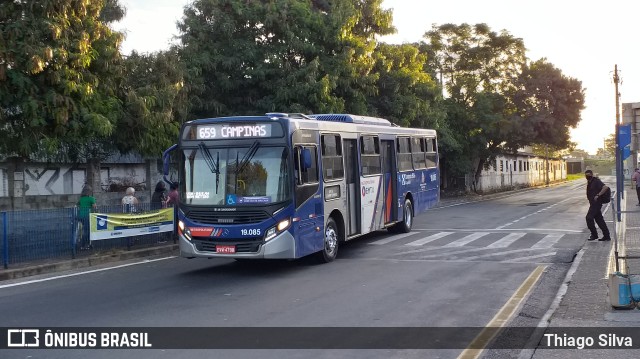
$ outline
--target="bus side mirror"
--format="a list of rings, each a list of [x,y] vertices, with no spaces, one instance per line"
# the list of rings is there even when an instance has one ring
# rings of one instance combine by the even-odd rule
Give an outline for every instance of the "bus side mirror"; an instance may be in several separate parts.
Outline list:
[[[170,147],[170,148],[163,152],[163,177],[164,181],[170,184],[172,183],[168,178],[169,173],[170,157],[170,153],[178,147],[178,146],[179,145],[175,144]]]
[[[302,170],[306,170],[312,167],[312,162],[311,151],[307,148],[303,148],[302,151]]]

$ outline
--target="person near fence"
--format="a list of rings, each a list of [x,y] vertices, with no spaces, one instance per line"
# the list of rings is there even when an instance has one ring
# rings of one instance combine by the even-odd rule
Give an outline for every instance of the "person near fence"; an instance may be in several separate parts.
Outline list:
[[[591,235],[587,240],[593,240],[598,239],[598,233],[595,225],[596,223],[603,233],[603,237],[598,240],[601,241],[607,241],[611,240],[609,230],[601,212],[603,203],[601,198],[609,189],[598,177],[594,177],[593,172],[590,170],[585,171],[585,176],[587,180],[587,187],[586,191],[589,204],[589,209],[586,218],[587,226],[591,233]]]
[[[128,187],[125,192],[125,196],[122,199],[123,212],[126,213],[135,213],[139,204],[138,200],[135,196],[135,189],[132,187]]]
[[[165,193],[166,189],[164,181],[159,181],[156,186],[153,194],[151,198],[151,210],[155,210],[163,208],[166,208],[167,197]]]
[[[167,207],[172,206],[176,208],[179,202],[178,184],[174,182],[173,181],[170,185],[170,191],[168,194],[168,198],[166,203]]]
[[[95,209],[97,203],[95,198],[93,195],[92,187],[88,185],[85,185],[81,192],[81,196],[77,204],[78,206],[78,219],[82,224],[82,229],[81,248],[85,248],[89,247],[90,241],[89,235],[90,233],[90,224],[89,220],[90,212]]]
[[[635,168],[635,171],[633,175],[632,176],[632,181],[635,182],[636,192],[638,200],[638,204],[636,204],[636,206],[640,206],[640,168]]]

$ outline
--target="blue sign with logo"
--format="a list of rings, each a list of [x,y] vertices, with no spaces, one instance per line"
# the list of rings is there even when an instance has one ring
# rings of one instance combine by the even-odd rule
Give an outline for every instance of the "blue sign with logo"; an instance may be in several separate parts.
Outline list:
[[[237,201],[237,199],[236,195],[232,194],[228,195],[227,194],[226,200],[226,204],[229,205],[235,205]]]
[[[96,219],[97,230],[107,230],[108,228],[108,216],[104,215],[98,215],[97,214]]]
[[[619,148],[623,148],[631,144],[631,125],[629,124],[627,125],[621,125],[618,127],[619,131],[618,136],[618,140]]]

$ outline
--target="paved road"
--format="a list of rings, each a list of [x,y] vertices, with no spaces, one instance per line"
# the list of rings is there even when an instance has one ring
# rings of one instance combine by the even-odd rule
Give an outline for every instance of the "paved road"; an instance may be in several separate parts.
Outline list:
[[[174,258],[11,287],[0,287],[0,317],[4,326],[109,327],[130,326],[147,327],[293,326],[324,327],[482,327],[490,323],[528,277],[539,267],[545,269],[525,304],[519,302],[518,314],[507,318],[517,325],[535,325],[548,309],[575,254],[585,244],[584,215],[585,210],[584,183],[574,182],[558,186],[497,195],[483,201],[445,205],[416,218],[413,233],[397,235],[378,232],[348,243],[340,248],[339,259],[330,264],[318,265],[307,259],[285,262],[238,263],[225,259],[193,260]],[[215,357],[245,358],[252,357],[382,358],[433,357],[456,358],[462,349],[435,351],[405,350],[288,350],[216,351]],[[212,355],[202,351],[153,350],[143,351],[57,351],[11,350],[0,357],[42,358],[129,357],[192,358]]]

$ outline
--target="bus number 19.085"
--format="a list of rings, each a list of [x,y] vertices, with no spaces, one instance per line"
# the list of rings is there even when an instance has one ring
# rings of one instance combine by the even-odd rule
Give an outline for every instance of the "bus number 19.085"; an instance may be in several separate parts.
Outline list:
[[[242,228],[241,233],[243,236],[254,236],[261,235],[261,230],[259,229],[243,229]]]

